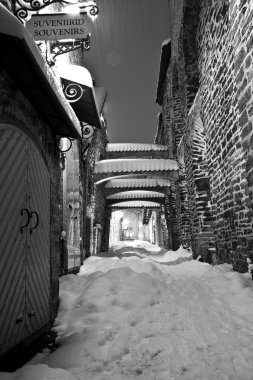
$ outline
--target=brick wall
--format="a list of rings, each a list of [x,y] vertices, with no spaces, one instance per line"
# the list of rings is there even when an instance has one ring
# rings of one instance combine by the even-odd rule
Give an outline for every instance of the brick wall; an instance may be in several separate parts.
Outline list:
[[[235,251],[242,257],[248,254],[248,250],[252,248],[252,207],[250,193],[250,173],[252,169],[250,162],[251,151],[250,144],[250,138],[252,134],[252,116],[249,111],[252,106],[252,96],[251,92],[252,80],[250,73],[249,63],[251,59],[252,47],[250,43],[250,35],[253,26],[252,22],[253,4],[249,1],[229,1],[211,2],[204,1],[201,9],[197,40],[199,55],[199,64],[202,105],[201,109],[203,121],[206,130],[207,156],[209,169],[213,211],[219,256],[222,261],[229,261],[231,257],[231,250]]]
[[[172,103],[172,87],[171,83],[169,79],[170,79],[172,75],[171,71],[171,67],[169,66],[166,79],[165,86],[162,109],[162,123],[161,123],[160,127],[163,126],[164,134],[164,138],[160,138],[160,141],[162,141],[168,146],[169,150],[169,158],[172,159],[175,157],[175,142],[174,131],[172,127],[173,117],[171,105]]]
[[[253,43],[253,3],[249,0],[209,0],[179,1],[169,0],[170,37],[172,41],[172,58],[167,73],[164,106],[169,117],[169,123],[172,127],[182,129],[184,136],[184,143],[187,185],[189,196],[189,205],[191,216],[191,235],[195,251],[213,245],[215,240],[219,261],[230,261],[234,257],[245,258],[252,253],[253,244],[252,223],[253,171],[252,124],[253,118],[252,75]],[[173,114],[174,110],[172,88],[177,90],[181,105],[177,109],[177,114],[183,119],[173,126]]]
[[[215,244],[213,230],[213,221],[211,205],[211,199],[209,173],[207,162],[206,151],[205,131],[200,114],[201,105],[199,92],[198,93],[188,115],[186,122],[184,138],[183,140],[184,144],[184,160],[186,167],[186,175],[189,198],[189,214],[191,215],[190,222],[191,220],[190,227],[191,243],[195,257],[201,255],[206,261],[210,261],[209,249],[214,247]]]
[[[169,157],[173,159],[177,159],[177,150],[183,135],[187,103],[186,91],[185,74],[178,65],[175,59],[169,66],[167,70],[162,108],[162,124],[159,119],[157,138],[156,143],[164,142],[169,148]],[[190,222],[187,201],[188,203],[188,191],[185,179],[185,170],[184,165],[180,165],[180,180],[171,185],[171,209],[170,213],[167,206],[167,223],[169,230],[169,234],[173,249],[178,249],[182,243],[189,239]],[[182,2],[176,2],[171,1],[169,5],[177,12],[171,18],[171,34],[175,33],[182,40],[182,33],[177,30],[175,21],[178,20],[179,24],[181,23],[182,11]],[[172,41],[172,56],[181,46],[175,46],[175,37]],[[184,59],[180,57],[180,62],[184,62]],[[168,224],[172,224],[171,228]]]

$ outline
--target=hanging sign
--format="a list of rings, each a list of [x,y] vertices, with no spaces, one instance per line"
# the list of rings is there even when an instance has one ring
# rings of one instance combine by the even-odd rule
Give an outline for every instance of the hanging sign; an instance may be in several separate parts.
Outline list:
[[[92,22],[86,12],[84,12],[76,15],[60,13],[56,14],[42,14],[34,15],[26,22],[26,26],[35,41],[40,41],[45,40],[50,41],[55,40],[78,39],[84,39],[91,32]]]

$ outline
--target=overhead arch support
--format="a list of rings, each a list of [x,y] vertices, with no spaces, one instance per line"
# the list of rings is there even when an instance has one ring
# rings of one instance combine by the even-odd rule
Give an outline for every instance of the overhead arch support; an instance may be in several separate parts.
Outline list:
[[[149,201],[164,204],[165,197],[163,193],[158,192],[154,191],[142,191],[139,190],[135,191],[130,191],[120,192],[106,197],[106,201],[107,205],[111,205],[117,203],[128,201]]]
[[[118,178],[107,181],[105,185],[105,195],[108,196],[123,192],[130,191],[147,191],[152,192],[157,191],[165,195],[169,195],[170,193],[171,182],[169,180],[161,178],[156,178],[150,177],[152,178]]]
[[[95,166],[94,171],[94,180],[97,184],[114,178],[127,175],[130,176],[138,174],[138,175],[145,176],[144,178],[162,178],[168,180],[176,181],[179,177],[178,172],[178,164],[175,160],[165,159],[114,159],[110,160],[102,160],[98,162]]]
[[[152,192],[157,191],[165,195],[169,195],[170,193],[170,187],[160,187],[155,189],[152,187],[133,187],[129,188],[126,187],[122,188],[105,188],[105,195],[106,197],[120,193],[128,191],[148,191]]]
[[[173,181],[173,182],[179,179],[178,171],[172,171],[166,172],[164,171],[150,172],[142,171],[144,172],[139,172],[143,177],[144,178],[150,177],[159,179],[160,178],[161,178]],[[109,180],[108,176],[111,176],[111,178],[118,178],[123,176],[127,173],[125,172],[120,172],[116,173],[94,173],[94,181],[97,185],[101,183],[105,182]],[[129,172],[128,175],[131,175],[131,172]]]
[[[131,201],[142,202],[149,202],[151,201],[156,203],[160,205],[165,203],[165,202],[164,198],[151,198],[153,199],[147,198],[143,198],[141,199],[137,197],[129,199],[124,198],[120,199],[110,199],[106,201],[106,202],[108,206],[116,204],[125,203],[127,200],[127,202]],[[145,206],[140,206],[143,207]],[[145,207],[147,207],[146,205]]]
[[[136,143],[108,143],[106,147],[106,159],[129,158],[148,158],[152,159],[153,158],[168,159],[169,157],[168,147],[165,145],[154,144]]]
[[[153,202],[147,201],[141,201],[137,200],[139,201],[128,201],[116,203],[112,205],[111,206],[112,209],[137,209],[135,208],[143,209],[147,208],[153,210],[161,209],[159,208],[161,207],[160,203]]]

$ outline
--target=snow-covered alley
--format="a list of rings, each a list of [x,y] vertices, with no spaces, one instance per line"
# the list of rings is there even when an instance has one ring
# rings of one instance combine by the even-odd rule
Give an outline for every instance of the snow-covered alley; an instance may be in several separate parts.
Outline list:
[[[114,251],[104,255],[108,257],[93,256],[86,260],[78,275],[69,275],[61,277],[60,294],[60,306],[54,329],[58,334],[56,351],[44,350],[23,367],[13,373],[1,373],[0,380],[110,380],[141,379],[158,380],[181,379],[226,379],[245,380],[253,378],[253,328],[252,324],[253,306],[253,284],[248,274],[233,272],[230,265],[226,264],[215,267],[192,259],[189,252],[181,248],[176,252],[168,252],[146,242],[135,241],[127,244],[121,243],[114,247]]]

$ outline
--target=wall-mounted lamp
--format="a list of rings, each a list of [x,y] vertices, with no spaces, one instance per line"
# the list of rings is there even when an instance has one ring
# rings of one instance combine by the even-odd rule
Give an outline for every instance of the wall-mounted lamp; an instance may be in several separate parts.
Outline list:
[[[65,168],[65,164],[66,154],[72,147],[72,141],[75,139],[68,137],[59,137],[57,140],[57,148],[60,152],[60,165],[62,170],[66,169]]]
[[[31,16],[31,12],[37,12],[46,7],[55,3],[71,5],[71,6],[75,5],[80,11],[86,11],[89,16],[94,17],[98,15],[99,9],[94,1],[82,2],[74,2],[66,0],[14,0],[14,15],[23,23],[28,20]]]

